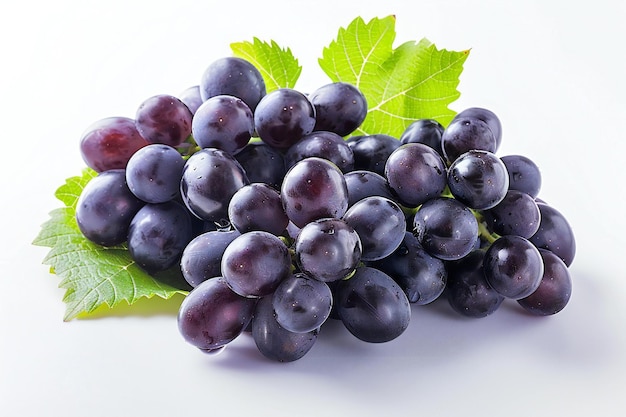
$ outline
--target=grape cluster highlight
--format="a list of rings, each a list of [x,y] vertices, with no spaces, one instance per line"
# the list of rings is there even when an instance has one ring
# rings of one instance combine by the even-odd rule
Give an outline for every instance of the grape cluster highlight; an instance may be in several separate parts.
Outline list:
[[[262,75],[250,62],[229,56],[211,63],[198,83],[175,96],[159,94],[139,104],[135,118],[111,117],[94,122],[83,134],[79,146],[85,163],[98,173],[85,187],[76,206],[76,221],[85,238],[104,247],[126,244],[132,259],[153,277],[172,271],[188,294],[180,306],[177,325],[183,339],[203,352],[217,353],[243,333],[249,333],[263,356],[283,363],[300,359],[312,348],[326,321],[341,320],[348,332],[365,342],[382,343],[396,339],[409,327],[413,305],[426,305],[443,298],[462,316],[481,319],[495,312],[506,299],[516,302],[522,310],[541,316],[557,314],[568,304],[573,286],[569,271],[576,249],[573,230],[560,211],[538,198],[542,175],[533,160],[521,155],[497,156],[503,129],[496,113],[476,106],[459,112],[446,128],[434,119],[419,119],[410,124],[399,139],[382,133],[356,136],[355,132],[367,116],[367,99],[355,86],[340,82],[329,83],[307,95],[289,87],[266,92]]]

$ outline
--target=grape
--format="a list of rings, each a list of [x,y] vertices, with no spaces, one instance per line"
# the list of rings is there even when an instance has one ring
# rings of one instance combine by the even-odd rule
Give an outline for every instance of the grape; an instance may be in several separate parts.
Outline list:
[[[484,270],[485,278],[493,289],[505,297],[517,300],[526,297],[537,289],[544,271],[544,267],[542,259],[537,248],[525,238],[513,235],[499,237],[487,250],[484,257]]]
[[[285,155],[285,159],[286,167],[289,168],[299,161],[308,157],[319,157],[331,161],[344,173],[351,171],[354,166],[354,156],[352,150],[346,143],[343,138],[335,133],[327,131],[314,131],[304,137],[288,149]]]
[[[537,232],[529,239],[533,244],[539,248],[549,250],[561,258],[567,266],[570,266],[574,259],[576,251],[576,243],[573,231],[567,220],[560,211],[550,205],[543,203],[538,203],[541,216],[539,228]]]
[[[433,119],[418,119],[411,123],[405,130],[400,137],[401,144],[414,143],[422,143],[429,146],[435,150],[439,155],[444,156],[442,148],[441,139],[444,129],[444,128],[440,123]]]
[[[80,149],[81,155],[86,165],[97,172],[101,172],[113,169],[125,169],[128,161],[135,152],[149,143],[138,132],[133,119],[122,117],[109,117],[97,121],[90,125],[82,135],[80,141]]]
[[[265,183],[280,191],[281,184],[286,171],[283,155],[277,150],[262,142],[250,142],[239,152],[234,157],[244,169],[250,182],[253,183]]]
[[[359,339],[366,342],[377,343],[387,342],[397,338],[405,331],[409,324],[411,316],[411,310],[409,302],[404,292],[393,279],[381,271],[374,268],[364,266],[357,269],[354,275],[350,279],[337,282],[336,294],[337,312],[341,320],[350,333]]]
[[[205,148],[195,153],[186,161],[181,182],[181,192],[183,201],[192,214],[201,219],[212,222],[218,222],[228,219],[228,206],[231,198],[240,188],[249,183],[245,171],[233,157],[225,151],[213,148]]]
[[[469,254],[473,249],[478,236],[478,223],[470,209],[455,199],[443,197],[439,197],[426,202],[417,211],[413,220],[414,233],[425,250],[431,255],[443,260],[458,260]]]
[[[235,57],[225,57],[214,61],[206,68],[202,75],[199,87],[202,100],[205,101],[214,96],[221,95],[229,95],[237,97],[243,100],[254,113],[260,99],[266,95],[266,87],[263,78],[257,68],[247,61],[241,58]]]
[[[484,318],[494,313],[501,305],[505,298],[493,289],[486,280],[483,267],[483,262],[485,254],[485,250],[475,250],[462,259],[446,263],[448,278],[446,292],[448,301],[453,310],[464,316],[472,318]]]
[[[402,243],[392,254],[380,260],[368,263],[369,265],[383,271],[396,281],[404,291],[410,303],[421,305],[429,304],[438,298],[443,292],[446,286],[447,274],[443,261],[428,254],[422,247],[415,236],[410,232],[406,232]]]
[[[254,123],[256,131],[262,141],[275,148],[285,150],[298,141],[304,136],[312,132],[315,125],[315,109],[305,95],[296,90],[287,88],[282,88],[268,93],[259,103],[254,113]]]
[[[572,281],[568,269],[563,260],[553,253],[544,249],[539,249],[544,265],[544,274],[537,289],[530,295],[517,301],[522,307],[533,314],[545,316],[555,314],[561,311],[568,303],[570,299],[572,290]]]
[[[192,121],[192,136],[200,148],[216,148],[221,149],[231,154],[236,154],[249,142],[254,132],[254,122],[252,112],[242,99],[228,95],[218,95],[209,98],[198,108]]]
[[[177,97],[188,107],[192,114],[195,114],[197,109],[203,102],[198,84],[193,86],[189,87],[181,92]]]
[[[221,261],[226,248],[236,237],[241,236],[239,232],[235,230],[222,231],[215,230],[202,233],[193,238],[187,245],[183,251],[180,262],[180,266],[183,276],[187,283],[193,287],[197,286],[202,282],[214,277],[221,276]]]
[[[427,145],[418,143],[411,143],[400,146],[387,159],[384,172],[390,187],[402,205],[409,207],[416,207],[431,199],[440,196],[447,184],[446,166],[444,161],[436,151]]]
[[[494,134],[487,123],[475,117],[455,117],[442,134],[442,149],[445,157],[449,163],[452,163],[463,154],[469,151],[476,150],[487,151],[491,153],[495,152],[497,148],[497,143]]]
[[[345,142],[352,148],[354,159],[354,170],[365,170],[374,172],[380,175],[384,175],[384,171],[386,162],[391,153],[398,148],[402,144],[397,139],[391,136],[382,134],[374,134],[376,135],[358,136],[353,136]]]
[[[537,165],[527,157],[519,155],[509,155],[501,157],[501,159],[507,169],[509,176],[509,187],[511,190],[515,190],[527,193],[532,197],[537,197],[541,188],[542,179],[541,178],[541,174]]]
[[[179,331],[187,342],[204,351],[213,351],[225,346],[241,334],[252,319],[256,300],[242,297],[234,293],[226,284],[223,277],[214,277],[203,282],[189,292],[180,306],[177,321]]]
[[[290,274],[291,260],[287,246],[277,237],[264,231],[252,231],[237,237],[230,243],[224,252],[221,263],[222,274],[233,291],[245,297],[262,297],[272,293],[280,283],[284,279]]]
[[[359,127],[366,117],[368,108],[366,98],[358,88],[351,84],[343,82],[334,82],[320,87],[314,91],[308,96],[315,109],[316,115],[315,131],[331,131],[343,137],[351,133]]]
[[[179,196],[180,183],[185,162],[179,152],[167,145],[159,144],[151,144],[140,149],[130,158],[126,170],[126,181],[131,191],[139,198],[148,203],[163,203],[174,199]]]
[[[273,293],[272,300],[272,305],[275,311],[276,319],[280,326],[289,331],[297,333],[307,333],[319,329],[329,316],[332,306],[332,292],[326,283],[309,277],[303,274],[294,274],[282,281]]]
[[[361,259],[365,261],[372,261],[384,258],[394,252],[402,242],[406,228],[406,222],[404,214],[399,206],[391,200],[377,196],[371,196],[357,202],[345,213],[343,220],[356,231],[361,241],[362,247]]]
[[[506,195],[509,185],[509,177],[504,163],[494,154],[486,151],[472,150],[458,157],[451,165],[448,172],[448,184],[451,192],[454,197],[471,208],[481,210],[492,208],[502,201]]]
[[[395,197],[393,194],[385,177],[371,171],[362,170],[350,171],[344,175],[348,191],[348,206],[350,207],[360,200],[367,197],[374,196],[380,196],[395,201]]]
[[[100,173],[89,181],[84,188],[77,202],[75,214],[77,224],[82,234],[91,241],[102,246],[114,246],[127,241],[127,235],[131,220],[144,204],[131,192],[126,183],[124,169],[113,169]]]
[[[187,106],[179,99],[171,95],[161,94],[149,98],[142,102],[137,110],[135,118],[135,124],[139,133],[150,143],[157,143],[169,145],[175,147],[184,142],[190,135],[193,115]]]
[[[534,199],[529,194],[514,190],[509,190],[502,201],[492,208],[484,211],[483,216],[490,230],[500,235],[517,235],[525,238],[529,238],[535,234],[539,227],[541,216],[539,208]]]
[[[184,249],[193,237],[192,232],[191,218],[185,207],[174,201],[164,203],[144,205],[133,218],[130,224],[128,232],[128,249],[132,258],[137,264],[150,273],[166,270],[178,262]]]
[[[344,221],[340,219],[326,218],[309,223],[301,229],[295,241],[295,252],[297,264],[301,271],[318,280],[326,282],[348,278],[360,262],[362,250],[360,238],[356,231]]]
[[[257,230],[266,231],[275,235],[279,235],[286,230],[289,220],[284,210],[279,192],[267,184],[259,183],[253,183],[244,186],[237,191],[232,197],[229,204],[228,211],[229,218],[232,225],[235,229],[242,233]]]
[[[281,197],[286,214],[293,223],[301,229],[308,223],[315,220],[328,217],[339,218],[343,216],[347,209],[348,203],[347,186],[342,172],[330,161],[316,157],[309,157],[295,164],[285,175],[281,188]]]
[[[484,108],[476,107],[472,107],[465,109],[456,115],[454,119],[458,119],[468,117],[477,119],[481,120],[486,123],[489,128],[493,134],[496,141],[496,150],[498,149],[501,143],[502,137],[502,126],[500,120],[495,113],[490,110]]]
[[[283,328],[276,320],[274,309],[273,310],[272,296],[260,298],[256,306],[251,326],[253,339],[259,351],[267,358],[275,361],[284,362],[291,362],[300,359],[311,350],[317,340],[318,330],[302,333],[291,332]]]

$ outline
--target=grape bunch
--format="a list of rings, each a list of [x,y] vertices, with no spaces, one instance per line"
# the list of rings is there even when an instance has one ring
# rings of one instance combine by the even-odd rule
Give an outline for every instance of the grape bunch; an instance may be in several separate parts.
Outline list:
[[[143,101],[134,118],[112,117],[97,121],[85,131],[79,143],[84,162],[98,173],[84,188],[76,209],[77,225],[88,240],[105,247],[125,244],[133,260],[152,276],[173,271],[188,294],[179,308],[178,327],[183,339],[206,353],[218,352],[246,331],[264,356],[283,363],[300,359],[312,348],[325,322],[339,319],[350,334],[368,343],[384,343],[398,338],[409,326],[412,305],[426,305],[445,297],[453,310],[466,317],[479,318],[493,314],[505,300],[512,300],[532,315],[552,315],[562,310],[569,301],[572,283],[568,269],[575,255],[574,234],[563,214],[538,197],[542,178],[537,164],[522,155],[496,156],[502,137],[502,123],[492,111],[477,106],[463,110],[445,127],[433,119],[414,120],[399,139],[385,134],[354,135],[368,113],[367,98],[354,86],[340,81],[324,85],[308,95],[289,87],[267,92],[261,73],[248,61],[227,56],[210,64],[198,83],[176,96],[161,94]]]

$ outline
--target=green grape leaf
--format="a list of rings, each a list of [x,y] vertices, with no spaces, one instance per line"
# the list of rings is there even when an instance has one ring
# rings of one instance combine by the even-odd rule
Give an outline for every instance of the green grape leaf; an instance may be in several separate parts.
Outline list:
[[[368,103],[368,113],[365,120],[355,134],[377,134],[382,133],[399,138],[408,125],[416,119],[431,118],[446,126],[456,113],[447,106],[461,95],[457,89],[464,62],[469,54],[469,50],[457,52],[437,49],[434,44],[425,39],[406,42],[396,48],[392,47],[396,37],[394,15],[381,19],[375,18],[368,22],[359,17],[354,20],[345,28],[340,28],[336,39],[328,46],[324,48],[322,56],[318,61],[321,68],[334,82],[346,82],[357,86],[364,94]]]
[[[269,92],[281,88],[294,88],[295,85],[301,73],[302,67],[301,67],[289,48],[281,48],[274,40],[269,43],[262,41],[255,37],[251,43],[247,41],[234,43],[230,45],[235,56],[246,60],[253,64],[260,72],[266,84],[266,91]]]
[[[65,184],[58,188],[55,195],[65,206],[52,211],[49,218],[42,226],[38,235],[32,244],[51,248],[43,260],[61,280],[59,286],[66,290],[63,300],[66,304],[65,321],[73,319],[84,313],[89,313],[103,305],[113,307],[124,301],[131,305],[143,297],[150,298],[157,296],[164,299],[168,299],[177,294],[186,294],[186,292],[157,280],[142,270],[131,258],[125,245],[107,248],[92,243],[83,236],[75,220],[76,203],[85,185],[97,174],[92,169],[85,169],[81,175],[67,179]]]

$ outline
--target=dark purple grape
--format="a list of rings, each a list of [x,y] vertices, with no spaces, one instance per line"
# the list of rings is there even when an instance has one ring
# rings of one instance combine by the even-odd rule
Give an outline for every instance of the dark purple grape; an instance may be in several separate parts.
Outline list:
[[[223,347],[239,336],[251,321],[255,306],[256,300],[239,296],[230,289],[222,277],[214,277],[203,282],[189,292],[180,307],[177,320],[179,332],[187,342],[204,351],[212,351]]]
[[[408,207],[416,207],[433,198],[440,196],[447,184],[446,167],[445,162],[435,150],[425,144],[417,143],[411,143],[400,146],[388,157],[384,171],[387,182],[401,204]]]
[[[418,210],[413,218],[414,233],[425,250],[431,255],[443,260],[456,260],[464,257],[472,251],[476,243],[478,235],[478,222],[470,209],[455,199],[442,197],[427,201]]]
[[[481,120],[486,123],[490,130],[491,130],[496,141],[496,150],[498,149],[501,143],[502,137],[502,128],[501,121],[493,111],[484,108],[478,107],[471,107],[462,111],[454,117],[458,119],[466,117],[475,118]]]
[[[279,151],[262,142],[250,142],[239,152],[235,155],[235,159],[239,162],[244,169],[251,184],[252,183],[264,183],[269,185],[278,190],[280,190],[283,178],[286,172],[286,168],[283,156]]]
[[[494,154],[486,151],[478,150],[472,150],[458,157],[452,164],[448,171],[448,185],[452,194],[455,198],[471,208],[481,210],[492,208],[502,201],[506,195],[509,185],[509,177],[504,163]]]
[[[469,151],[476,150],[487,151],[491,153],[495,153],[497,146],[496,139],[492,131],[487,123],[475,117],[464,117],[459,116],[454,118],[444,131],[442,135],[442,147],[444,155],[448,163],[452,163],[463,154]]]
[[[517,235],[528,239],[536,233],[539,227],[541,217],[539,209],[534,199],[529,194],[514,190],[509,190],[503,200],[494,207],[483,212],[483,216],[489,229],[499,235]]]
[[[184,206],[174,201],[157,204],[147,204],[140,209],[131,221],[128,233],[128,249],[132,259],[141,267],[148,272],[152,273],[166,270],[179,262],[183,251],[193,237],[192,230],[191,218]]]
[[[137,110],[135,118],[135,123],[138,131],[149,143],[157,143],[169,145],[175,147],[184,142],[191,134],[191,130],[193,114],[185,104],[178,98],[170,95],[160,94],[149,98],[142,102]]]
[[[138,132],[133,119],[122,117],[111,117],[99,120],[90,125],[82,135],[80,141],[80,149],[81,155],[86,165],[97,172],[101,172],[113,169],[125,169],[129,159],[136,151],[149,144]]]
[[[295,242],[296,261],[301,271],[318,280],[328,282],[347,278],[354,271],[361,259],[361,241],[356,231],[343,220],[330,218],[325,218],[308,223],[300,231]]]
[[[344,173],[351,171],[354,166],[354,156],[352,150],[347,144],[342,137],[335,133],[327,131],[315,131],[307,135],[290,147],[284,156],[286,167],[289,168],[299,161],[308,157],[319,157],[333,162]]]
[[[322,218],[339,218],[343,216],[348,206],[347,186],[342,172],[330,161],[316,157],[309,157],[295,164],[285,175],[281,188],[281,197],[286,214],[295,225],[301,228],[312,221]]]
[[[271,294],[281,282],[290,274],[291,260],[288,248],[279,238],[269,233],[261,231],[252,231],[239,236],[230,243],[224,252],[221,263],[222,274],[233,291],[245,297],[261,297]]]
[[[177,97],[188,107],[192,114],[195,114],[197,109],[203,102],[198,84],[193,86],[189,87],[181,92]]]
[[[343,220],[356,231],[361,241],[362,249],[361,259],[365,261],[372,261],[384,258],[397,249],[403,240],[406,229],[406,220],[402,210],[394,201],[378,196],[371,196],[357,202],[345,213]]]
[[[181,182],[181,193],[183,201],[192,214],[203,220],[211,222],[220,222],[228,219],[228,206],[231,198],[240,188],[249,183],[248,179],[244,170],[234,157],[222,150],[211,148],[205,148],[195,153],[186,161]]]
[[[284,210],[279,192],[271,186],[261,183],[253,183],[242,187],[234,194],[230,201],[228,209],[229,218],[232,225],[235,229],[242,233],[257,230],[266,231],[275,235],[280,235],[286,230],[289,220]]]
[[[309,99],[315,107],[316,115],[315,131],[331,131],[343,137],[355,131],[362,123],[366,117],[368,108],[366,99],[362,92],[355,86],[351,84],[343,82],[334,82],[320,87],[314,91],[309,95]]]
[[[401,146],[400,141],[392,136],[381,134],[361,136],[353,136],[345,142],[352,148],[354,159],[354,170],[365,170],[374,172],[380,175],[384,175],[385,164],[389,156],[394,151]]]
[[[504,297],[516,300],[527,296],[534,292],[538,286],[544,271],[544,267],[541,255],[536,247],[526,239],[516,235],[507,235],[499,238],[489,246],[485,254],[483,267],[486,280],[492,288]]]
[[[124,169],[114,169],[99,173],[86,184],[77,202],[75,215],[78,227],[84,236],[89,240],[101,246],[114,246],[122,243],[127,240],[128,229],[131,221],[135,215],[144,204],[131,192],[126,183]]]
[[[309,352],[317,340],[318,330],[314,330],[306,333],[299,333],[291,332],[285,329],[276,321],[276,317],[272,303],[272,296],[267,296],[260,299],[256,306],[253,319],[251,325],[251,331],[253,339],[258,349],[263,355],[269,359],[280,362],[292,362],[301,358]]]
[[[338,281],[336,291],[337,312],[341,320],[350,333],[359,339],[366,342],[377,343],[387,342],[397,338],[405,331],[409,324],[411,316],[411,310],[409,302],[404,292],[394,280],[383,272],[371,267],[360,267],[350,279]]]
[[[286,150],[306,135],[312,132],[315,125],[315,109],[305,95],[296,90],[288,88],[282,88],[268,93],[259,103],[254,113],[254,123],[256,131],[262,141],[275,148],[282,150]]]
[[[547,250],[539,249],[544,265],[544,273],[538,288],[530,295],[516,301],[526,310],[536,315],[545,316],[555,314],[563,310],[570,300],[572,289],[572,282],[569,271],[563,260],[553,253]]]
[[[572,228],[563,214],[553,207],[544,203],[538,203],[541,219],[538,231],[529,239],[534,245],[541,249],[547,249],[554,253],[562,259],[569,267],[575,258],[576,248],[576,243],[574,234]]]
[[[185,162],[179,152],[170,146],[161,144],[151,144],[140,149],[130,158],[126,170],[126,181],[131,191],[139,198],[148,203],[161,203],[173,200],[179,196],[182,173]]]
[[[387,198],[394,201],[396,197],[393,194],[385,177],[371,171],[359,170],[349,172],[344,175],[348,191],[348,203],[349,207],[361,199],[372,196],[379,196]]]
[[[198,108],[192,122],[192,134],[195,141],[200,148],[218,148],[234,155],[246,146],[254,133],[254,123],[252,111],[240,98],[228,95],[217,95],[209,98]]]
[[[193,287],[197,286],[208,279],[215,277],[222,276],[221,269],[221,261],[226,247],[237,237],[241,235],[237,230],[222,231],[214,230],[205,232],[193,238],[184,249],[181,257],[180,266],[184,279]]]
[[[440,123],[433,119],[418,119],[410,124],[401,135],[400,140],[402,144],[413,143],[422,143],[429,146],[435,150],[440,156],[444,157],[441,143],[441,139],[444,129],[444,128]]]
[[[537,197],[541,188],[542,181],[541,174],[537,165],[527,157],[519,155],[509,155],[501,157],[501,158],[507,169],[509,177],[509,189],[523,192],[528,194],[532,197]]]

